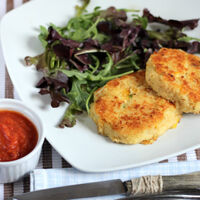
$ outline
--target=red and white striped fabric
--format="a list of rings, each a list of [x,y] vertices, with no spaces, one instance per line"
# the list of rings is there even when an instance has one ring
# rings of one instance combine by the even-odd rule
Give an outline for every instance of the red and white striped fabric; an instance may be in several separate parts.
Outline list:
[[[46,140],[43,146],[43,149],[40,160],[38,166],[38,168],[58,168],[71,167],[50,145]],[[0,47],[0,98],[17,98],[18,100],[18,96],[14,88],[7,72],[4,60],[2,55],[2,51]],[[30,191],[30,182],[29,177],[25,177],[24,179],[15,183],[9,184],[0,184],[0,200],[7,199],[7,198],[12,196],[15,194],[19,194],[21,193]],[[27,2],[27,0],[0,0],[0,19],[2,18],[5,13]]]
[[[51,146],[47,141],[45,141],[39,164],[37,168],[64,168],[71,167]],[[17,93],[16,93],[8,74],[6,68],[4,60],[2,54],[1,47],[0,49],[0,98],[18,98]],[[25,177],[24,179],[12,184],[0,184],[0,200],[6,199],[11,196],[15,194],[19,194],[24,192],[28,192],[30,189],[30,181],[29,177]],[[27,0],[0,0],[0,19],[2,18],[5,13],[27,2]],[[173,158],[167,160],[161,161],[164,162],[168,162],[187,161],[200,160],[200,149],[197,149],[197,150],[189,152]]]

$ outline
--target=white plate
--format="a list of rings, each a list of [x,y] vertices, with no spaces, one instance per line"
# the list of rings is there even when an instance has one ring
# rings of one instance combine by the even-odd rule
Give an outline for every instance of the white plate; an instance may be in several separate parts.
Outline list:
[[[112,143],[106,138],[97,134],[96,127],[94,123],[85,115],[80,116],[76,126],[71,128],[60,129],[56,127],[64,112],[66,105],[55,109],[51,108],[49,104],[49,97],[41,96],[38,94],[38,90],[34,87],[39,79],[39,74],[34,67],[28,68],[24,66],[23,58],[28,55],[33,56],[42,52],[43,50],[37,37],[38,33],[38,27],[41,25],[46,25],[50,22],[59,25],[64,25],[67,21],[74,13],[74,6],[79,2],[75,0],[68,1],[64,0],[35,0],[7,14],[3,19],[1,25],[1,33],[2,47],[9,73],[21,99],[32,107],[42,118],[47,139],[52,145],[71,165],[80,170],[90,172],[102,172],[139,166],[159,161],[178,154],[200,147],[200,117],[196,115],[184,115],[176,129],[170,130],[163,136],[158,139],[153,145],[125,145]],[[145,7],[149,8],[152,13],[167,18],[183,19],[196,18],[200,17],[200,0],[131,0],[100,0],[102,1],[92,0],[88,9],[90,10],[98,5],[104,8],[113,5],[119,8],[132,8],[141,9]],[[190,32],[190,35],[198,37],[200,32],[200,28]]]

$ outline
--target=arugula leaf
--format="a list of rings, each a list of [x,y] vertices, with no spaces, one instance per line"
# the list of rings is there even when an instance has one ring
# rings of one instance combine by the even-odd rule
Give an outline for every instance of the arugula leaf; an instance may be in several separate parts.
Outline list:
[[[63,118],[60,124],[61,127],[65,126],[72,127],[76,122],[76,113],[83,112],[81,111],[86,110],[86,102],[88,98],[91,94],[87,90],[87,86],[86,88],[87,82],[86,80],[79,80],[75,78],[73,78],[72,87],[70,91],[71,92],[68,92],[66,96],[68,97],[71,103],[70,104],[67,109]]]
[[[171,39],[170,35],[168,34],[165,33],[167,32],[160,32],[148,30],[148,33],[149,37],[153,39],[157,39],[161,41],[170,41]]]
[[[92,97],[94,92],[98,89],[98,87],[94,87],[91,91],[85,103],[87,112],[88,114],[90,112],[90,108],[89,107],[90,101]]]
[[[40,26],[40,33],[38,37],[39,37],[40,42],[41,42],[43,47],[45,48],[47,46],[48,42],[46,41],[48,34],[49,34],[47,29],[43,26]]]
[[[90,2],[90,0],[82,0],[83,5],[82,6],[78,6],[78,5],[75,7],[76,11],[76,15],[77,17],[81,15],[83,13]]]
[[[140,69],[139,65],[137,63],[139,60],[139,56],[137,54],[133,53],[130,54],[124,58],[120,60],[120,61],[115,64],[116,68],[118,69],[127,68],[125,67],[130,67],[130,62],[132,63],[133,67],[136,67],[134,68],[138,70],[139,69]]]
[[[76,123],[76,117],[75,115],[77,111],[77,108],[75,104],[73,103],[71,103],[67,108],[63,117],[60,123],[59,122],[59,127],[62,128],[66,127],[65,126],[69,127],[73,127]]]
[[[179,38],[178,37],[178,41],[189,42],[192,40],[200,42],[200,39],[198,38],[186,36],[184,36]]]
[[[107,61],[108,62],[102,65],[103,71],[102,69],[99,73],[99,76],[106,76],[112,73],[111,70],[113,65],[113,61],[109,53],[106,53],[107,57],[106,59]]]
[[[72,81],[72,87],[70,91],[71,92],[68,92],[66,96],[69,98],[70,102],[73,102],[76,106],[77,110],[86,110],[85,103],[89,95],[89,91],[88,93],[86,86],[87,82],[86,80],[79,80],[75,78],[73,78]]]
[[[134,14],[131,16],[135,17],[133,18],[133,22],[137,25],[139,25],[144,29],[146,29],[148,24],[148,20],[147,17],[142,17],[138,15]]]
[[[99,42],[103,42],[104,41],[109,37],[98,32],[97,27],[98,23],[103,20],[101,17],[99,17],[100,12],[99,11],[95,11],[97,12],[92,14],[94,15],[86,15],[73,18],[69,21],[66,27],[66,29],[68,32],[68,38],[73,40],[81,42],[88,38],[95,39],[99,40]]]

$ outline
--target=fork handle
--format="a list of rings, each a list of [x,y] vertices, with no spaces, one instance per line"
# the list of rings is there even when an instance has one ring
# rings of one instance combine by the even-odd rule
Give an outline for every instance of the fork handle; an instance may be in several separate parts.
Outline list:
[[[200,199],[200,190],[194,189],[188,189],[186,190],[182,190],[166,191],[159,194],[149,195],[130,196],[126,196],[128,197],[117,199],[120,200],[155,200],[157,199],[166,200],[170,199],[169,200],[188,199]]]

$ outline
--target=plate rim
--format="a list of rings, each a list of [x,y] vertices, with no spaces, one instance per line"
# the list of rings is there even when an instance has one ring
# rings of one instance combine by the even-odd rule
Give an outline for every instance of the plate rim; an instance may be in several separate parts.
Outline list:
[[[151,160],[141,162],[138,164],[131,164],[115,167],[110,167],[108,170],[107,168],[98,170],[85,169],[84,167],[76,166],[77,165],[72,163],[71,164],[70,159],[66,158],[69,156],[63,155],[63,152],[58,149],[51,140],[52,139],[47,137],[49,136],[47,134],[45,137],[56,151],[58,151],[59,154],[73,167],[81,171],[86,172],[91,172],[96,173],[112,171],[127,169],[131,168],[138,167],[146,165],[155,163],[181,154],[196,149],[200,147],[200,143],[195,145],[193,145],[188,148],[184,149],[185,150],[175,152],[171,154],[159,157],[154,159],[149,159]],[[6,65],[7,70],[9,74],[14,86],[18,85],[17,81],[18,82],[13,73],[7,62],[6,50],[5,49],[5,44],[3,40],[3,24],[6,20],[8,16],[15,12],[18,12],[18,10],[23,9],[28,5],[35,4],[33,3],[38,2],[41,0],[36,0],[34,1],[30,1],[15,9],[10,11],[3,16],[0,22],[0,42],[2,50],[3,57]],[[19,87],[15,87],[15,89],[17,92],[21,100],[27,103],[24,99],[19,90]]]

